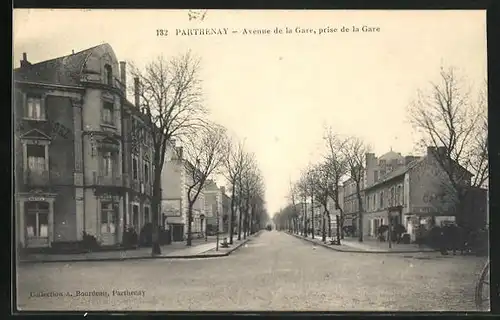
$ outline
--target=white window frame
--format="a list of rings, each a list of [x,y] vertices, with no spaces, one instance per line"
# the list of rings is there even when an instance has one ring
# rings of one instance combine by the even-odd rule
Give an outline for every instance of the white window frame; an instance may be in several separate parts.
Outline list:
[[[45,121],[47,120],[46,109],[45,110],[44,96],[31,94],[27,94],[25,100],[24,118],[26,119],[38,121]],[[39,102],[39,103],[35,105],[36,107],[34,110],[34,105],[29,101],[32,101],[35,100]]]
[[[111,101],[106,100],[102,100],[101,117],[101,121],[104,125],[115,126],[115,112],[114,103]],[[105,115],[108,110],[109,112],[109,119],[106,119]]]
[[[109,151],[102,151],[101,154],[101,167],[100,174],[104,177],[113,177],[114,175],[114,166],[115,168],[114,161],[114,156],[113,152]]]
[[[101,201],[100,204],[100,229],[101,235],[103,232],[103,226],[104,222],[102,218],[104,212],[105,214],[106,212],[106,222],[105,220],[106,228],[105,233],[110,233],[115,234],[117,231],[118,219],[118,215],[116,211],[115,212],[114,203],[111,201]],[[114,231],[112,232],[109,219],[110,213],[115,216],[115,221],[112,222],[114,226]],[[105,209],[104,206],[108,206]]]

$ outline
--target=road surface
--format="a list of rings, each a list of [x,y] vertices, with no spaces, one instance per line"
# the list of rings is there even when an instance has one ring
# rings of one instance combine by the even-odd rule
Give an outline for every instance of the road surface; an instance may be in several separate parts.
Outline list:
[[[440,257],[432,253],[429,257],[394,254],[344,253],[319,247],[277,231],[266,232],[229,256],[222,258],[187,260],[142,260],[115,262],[88,262],[21,265],[18,270],[18,307],[23,310],[78,310],[84,312],[99,310],[144,310],[281,311],[475,311],[473,300],[475,280],[484,262],[482,258],[455,256]]]

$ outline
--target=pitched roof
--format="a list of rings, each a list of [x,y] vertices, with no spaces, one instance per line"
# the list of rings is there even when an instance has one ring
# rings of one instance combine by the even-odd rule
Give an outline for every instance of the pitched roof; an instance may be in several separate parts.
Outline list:
[[[105,43],[84,50],[76,53],[48,60],[33,64],[27,67],[19,68],[14,69],[14,80],[67,85],[77,85],[83,70],[85,69],[88,58],[94,53],[112,50],[109,44]]]
[[[398,167],[380,178],[379,180],[372,185],[365,188],[365,190],[368,190],[384,183],[401,176],[403,175],[410,170],[415,167],[425,159],[425,157],[423,157],[418,159],[414,160],[403,166]]]
[[[391,151],[388,152],[379,157],[379,160],[389,160],[389,161],[394,159],[398,159],[402,158],[402,155],[391,150]]]

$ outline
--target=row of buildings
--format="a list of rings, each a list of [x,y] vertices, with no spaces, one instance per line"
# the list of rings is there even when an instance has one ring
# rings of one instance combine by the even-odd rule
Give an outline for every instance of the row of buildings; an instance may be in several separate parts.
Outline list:
[[[391,151],[377,158],[373,153],[366,153],[360,196],[362,200],[363,211],[360,215],[358,196],[355,181],[348,179],[339,187],[339,202],[338,206],[329,198],[328,206],[332,231],[336,228],[335,216],[343,214],[344,220],[344,226],[352,226],[358,236],[361,231],[364,237],[376,238],[378,226],[402,224],[414,242],[417,226],[422,225],[427,229],[434,225],[450,222],[456,222],[455,202],[453,192],[444,188],[443,183],[446,179],[446,174],[434,157],[446,154],[446,150],[442,148],[428,147],[425,156],[403,156],[399,153]],[[465,203],[464,209],[468,225],[476,229],[484,228],[488,222],[488,193],[486,189],[470,187]],[[321,234],[324,208],[320,203],[314,203],[314,225],[311,220],[311,202],[298,204],[301,215],[299,228],[303,228],[303,213],[305,209],[309,228],[314,228],[316,234]],[[461,167],[464,186],[470,186],[472,174]],[[362,231],[359,227],[360,216],[362,220]]]
[[[361,182],[361,194],[363,209],[363,214],[359,214],[359,207],[355,182],[351,179],[344,181],[342,189],[342,206],[344,210],[345,224],[353,226],[358,236],[361,231],[365,237],[376,237],[379,226],[400,224],[404,226],[411,239],[415,240],[417,227],[422,225],[427,229],[435,225],[439,226],[446,222],[455,223],[457,217],[455,193],[446,186],[447,176],[436,159],[446,155],[446,149],[442,147],[428,147],[424,156],[403,156],[399,153],[391,151],[377,158],[374,153],[366,153],[365,158],[364,178]],[[472,174],[462,167],[458,166],[463,185],[470,189],[467,195],[464,211],[469,226],[478,229],[485,227],[488,221],[488,202],[486,189],[470,187]],[[359,227],[359,216],[362,220],[362,231]]]
[[[71,243],[81,240],[84,233],[94,235],[102,245],[116,245],[122,242],[124,230],[129,227],[135,228],[137,232],[152,219],[152,163],[153,151],[151,138],[141,125],[145,118],[139,107],[138,79],[134,79],[135,95],[133,104],[126,98],[127,80],[126,62],[119,62],[110,44],[102,44],[83,51],[37,63],[30,63],[25,52],[18,68],[14,70],[14,164],[16,233],[20,247],[50,247],[57,243]],[[172,140],[163,169],[162,182],[162,207],[158,222],[161,227],[169,230],[173,241],[180,241],[185,237],[187,204],[186,193],[188,181],[181,149]],[[211,180],[196,202],[192,227],[193,233],[198,233],[217,224],[216,216],[227,231],[228,198],[223,187],[219,187]]]

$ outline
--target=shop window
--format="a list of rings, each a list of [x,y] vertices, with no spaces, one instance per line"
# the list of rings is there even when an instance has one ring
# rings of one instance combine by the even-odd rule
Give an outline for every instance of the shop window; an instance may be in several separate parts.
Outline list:
[[[139,206],[137,205],[133,205],[132,216],[132,222],[135,227],[139,226]]]
[[[48,238],[48,226],[49,204],[45,202],[27,202],[25,205],[26,211],[26,215],[25,219],[26,223],[26,234],[28,238]]]
[[[115,227],[116,219],[116,213],[115,211],[112,203],[107,202],[105,203],[101,203],[101,233],[115,233],[116,225]]]

